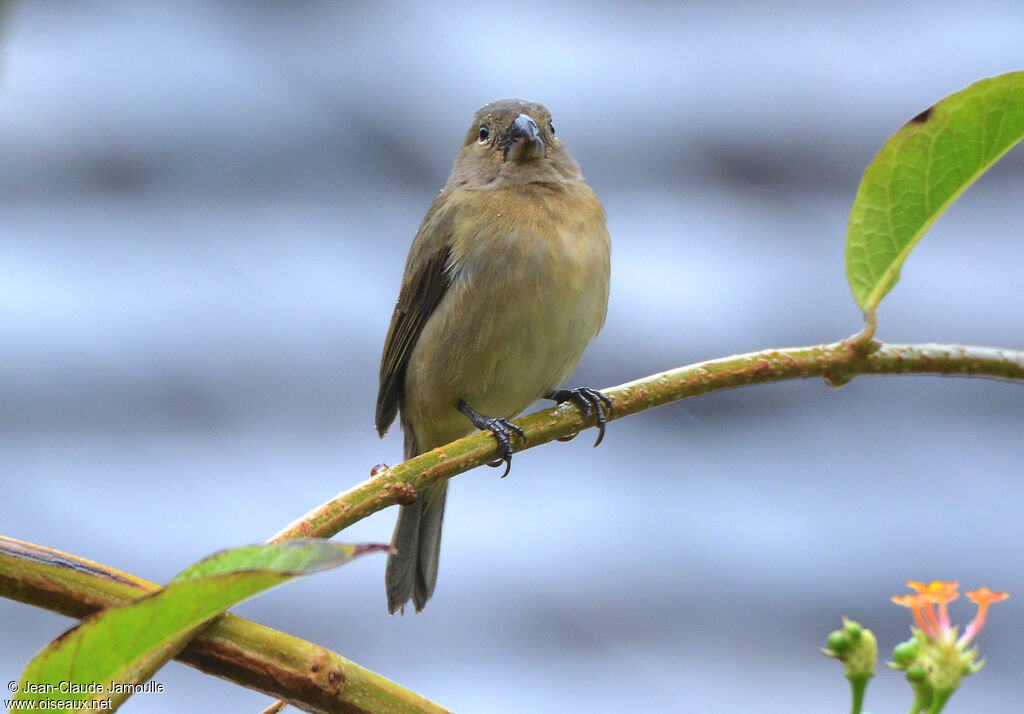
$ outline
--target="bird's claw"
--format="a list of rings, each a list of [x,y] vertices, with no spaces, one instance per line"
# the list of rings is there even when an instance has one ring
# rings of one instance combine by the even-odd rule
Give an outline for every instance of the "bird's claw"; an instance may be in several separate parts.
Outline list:
[[[510,472],[512,453],[511,437],[513,433],[526,442],[526,436],[522,429],[507,419],[499,417],[486,418],[483,426],[477,426],[483,430],[491,431],[499,445],[500,458],[488,463],[489,466],[497,467],[504,463],[506,468],[500,478],[504,478]]]
[[[554,392],[548,397],[559,403],[571,401],[578,406],[582,413],[584,422],[589,421],[592,412],[596,412],[596,425],[598,429],[598,436],[593,446],[598,446],[604,438],[607,415],[611,411],[613,404],[611,399],[598,390],[586,387],[582,387],[574,389],[562,389]],[[563,437],[559,440],[569,440],[576,435]]]
[[[519,437],[525,443],[527,439],[525,432],[517,425],[506,418],[500,417],[487,417],[475,411],[464,402],[460,400],[459,407],[460,411],[469,418],[472,423],[479,429],[483,431],[491,431],[498,444],[500,458],[488,463],[493,468],[505,463],[505,470],[500,478],[504,478],[510,471],[513,450],[511,440],[513,434]]]

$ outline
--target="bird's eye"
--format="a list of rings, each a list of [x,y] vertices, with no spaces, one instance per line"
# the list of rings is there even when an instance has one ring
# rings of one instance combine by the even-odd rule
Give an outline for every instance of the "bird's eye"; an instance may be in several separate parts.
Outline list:
[[[486,126],[481,125],[479,129],[478,136],[478,140],[480,144],[486,143],[489,138],[489,131]]]
[[[551,134],[552,137],[556,136],[555,135],[555,128],[552,123],[549,122],[549,130]]]

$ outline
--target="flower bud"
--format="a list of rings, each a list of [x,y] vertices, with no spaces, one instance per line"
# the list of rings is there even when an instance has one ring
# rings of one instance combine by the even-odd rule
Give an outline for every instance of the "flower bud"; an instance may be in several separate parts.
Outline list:
[[[905,669],[917,659],[919,651],[917,645],[914,640],[909,640],[899,644],[894,648],[893,657],[896,668]]]
[[[836,630],[829,634],[827,641],[828,649],[832,656],[838,657],[846,652],[851,646],[850,638],[842,630]]]
[[[828,649],[822,650],[823,654],[836,658],[844,663],[846,676],[849,681],[864,683],[873,676],[877,658],[877,643],[871,631],[844,617],[844,629],[833,631],[828,637]]]
[[[906,668],[906,676],[907,680],[913,683],[923,682],[927,677],[927,672],[924,666],[920,664],[912,664]]]

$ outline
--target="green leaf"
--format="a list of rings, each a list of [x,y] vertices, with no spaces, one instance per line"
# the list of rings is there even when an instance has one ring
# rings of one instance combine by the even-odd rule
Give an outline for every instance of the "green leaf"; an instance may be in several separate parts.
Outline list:
[[[846,247],[846,273],[855,299],[866,315],[872,315],[881,299],[895,286],[906,257],[932,224],[956,198],[1024,136],[1024,71],[981,80],[917,115],[888,140],[865,171],[850,213]]]
[[[320,539],[311,539],[237,548],[212,555],[185,570],[160,591],[123,606],[103,610],[57,638],[29,663],[22,675],[16,701],[110,701],[108,708],[116,708],[213,618],[244,599],[292,578],[341,565],[366,552],[389,549],[382,545],[344,545]]]
[[[270,544],[244,546],[215,553],[194,564],[172,579],[168,585],[198,578],[244,570],[265,570],[292,576],[310,574],[339,566],[358,556],[368,552],[388,550],[388,546],[372,544],[357,545],[336,543],[320,539],[299,539]]]

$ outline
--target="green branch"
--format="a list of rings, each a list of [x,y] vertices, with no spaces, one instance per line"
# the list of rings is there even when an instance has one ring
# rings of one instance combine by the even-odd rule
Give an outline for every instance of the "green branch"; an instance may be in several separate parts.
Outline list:
[[[614,402],[609,421],[690,397],[741,386],[795,379],[820,378],[837,387],[860,375],[925,375],[977,377],[1024,382],[1024,352],[984,347],[928,344],[883,344],[869,340],[866,333],[829,345],[768,350],[729,357],[678,368],[603,391]],[[496,442],[489,434],[477,433],[388,468],[376,468],[369,479],[310,511],[274,536],[271,541],[305,537],[331,537],[349,525],[391,505],[412,503],[418,490],[498,458]],[[526,433],[527,444],[518,444],[520,451],[575,434],[587,426],[577,406],[567,403],[523,417],[516,422]]]
[[[226,613],[193,639],[175,659],[198,669],[279,698],[305,711],[359,713],[379,712],[442,713],[448,710],[322,647],[240,617]],[[0,536],[0,595],[76,618],[84,618],[99,610],[126,604],[161,588],[155,583],[58,551]]]
[[[870,341],[865,334],[829,345],[769,350],[700,363],[657,374],[604,391],[614,401],[610,421],[685,398],[734,387],[792,379],[821,378],[836,387],[864,374],[969,376],[1024,382],[1024,352],[952,345],[886,345]],[[280,698],[309,711],[445,711],[437,705],[321,647],[228,613],[193,640],[177,659],[204,671]],[[160,588],[157,584],[66,554],[0,537],[0,595],[79,618],[104,608],[124,604]],[[370,479],[318,507],[273,537],[272,541],[300,537],[328,537],[386,506],[412,502],[418,489],[496,459],[496,444],[489,434],[477,433],[395,466],[378,469]],[[518,422],[528,436],[528,448],[573,435],[587,426],[577,406],[567,403],[526,416]]]

